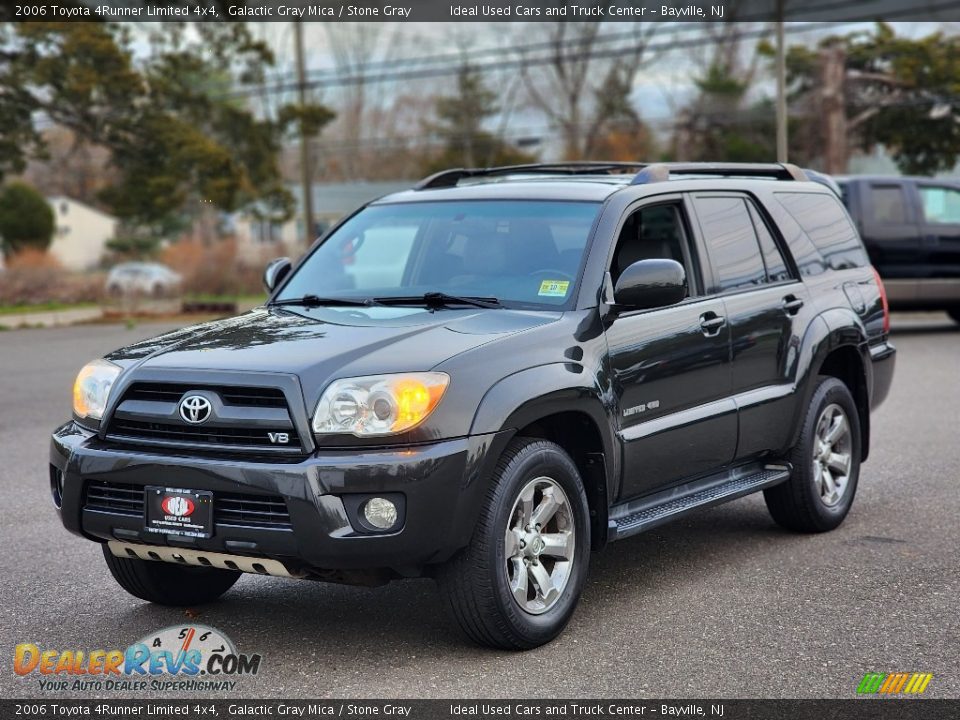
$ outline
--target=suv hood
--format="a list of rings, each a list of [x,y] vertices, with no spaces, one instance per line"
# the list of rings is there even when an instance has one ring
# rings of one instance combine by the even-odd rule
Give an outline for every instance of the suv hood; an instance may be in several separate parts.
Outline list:
[[[137,363],[150,370],[177,369],[288,373],[300,376],[306,386],[324,383],[331,378],[406,371],[425,371],[456,355],[501,337],[556,321],[563,313],[498,309],[441,309],[432,312],[423,308],[400,307],[342,308],[263,308],[232,318],[186,328],[115,351],[107,359],[128,367]]]

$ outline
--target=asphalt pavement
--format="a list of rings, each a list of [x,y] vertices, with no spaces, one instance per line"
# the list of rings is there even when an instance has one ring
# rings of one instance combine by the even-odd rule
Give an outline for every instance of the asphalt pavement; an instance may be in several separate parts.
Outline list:
[[[156,629],[185,622],[207,623],[227,633],[242,652],[263,654],[260,674],[242,678],[231,697],[529,697],[533,698],[852,697],[864,672],[932,672],[927,697],[960,697],[960,498],[960,328],[941,315],[894,316],[894,341],[900,352],[891,396],[873,418],[872,456],[863,467],[856,503],[844,526],[831,533],[809,536],[790,534],[773,525],[760,496],[749,497],[615,544],[593,557],[583,600],[566,632],[551,645],[520,655],[470,646],[444,614],[432,580],[412,580],[371,589],[246,576],[220,601],[195,612],[151,606],[127,595],[111,579],[97,546],[63,531],[51,504],[47,475],[49,432],[69,416],[71,383],[81,364],[113,348],[160,332],[170,326],[93,326],[0,332],[0,655],[0,697],[92,697],[83,693],[43,693],[35,675],[21,679],[12,672],[13,646],[26,641],[57,650],[123,648]]]

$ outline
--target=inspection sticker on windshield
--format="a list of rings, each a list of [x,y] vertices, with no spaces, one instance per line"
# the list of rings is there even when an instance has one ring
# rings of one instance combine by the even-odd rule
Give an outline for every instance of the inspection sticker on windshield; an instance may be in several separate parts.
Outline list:
[[[567,293],[570,282],[557,280],[545,280],[541,283],[538,295],[548,297],[565,297]]]

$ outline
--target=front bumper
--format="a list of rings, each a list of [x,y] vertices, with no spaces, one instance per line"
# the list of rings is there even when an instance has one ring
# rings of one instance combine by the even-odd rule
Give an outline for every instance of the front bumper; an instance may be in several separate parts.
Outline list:
[[[185,549],[272,558],[297,571],[390,570],[403,575],[417,574],[424,565],[442,562],[468,543],[495,459],[509,439],[509,432],[473,436],[402,448],[319,451],[296,463],[164,454],[110,445],[71,422],[58,429],[52,437],[50,456],[52,485],[60,475],[59,510],[65,528],[90,540],[171,546]],[[89,508],[86,490],[93,484],[138,488],[151,485],[214,491],[215,519],[218,496],[280,497],[290,517],[286,527],[266,527],[216,520],[211,538],[189,538],[158,535],[144,530],[144,516]],[[356,520],[360,500],[367,495],[402,495],[403,514],[398,530],[373,534]]]

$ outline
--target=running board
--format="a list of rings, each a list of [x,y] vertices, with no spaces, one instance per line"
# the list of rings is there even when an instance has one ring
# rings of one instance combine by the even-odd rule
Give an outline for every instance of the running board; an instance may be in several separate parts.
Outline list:
[[[747,469],[735,470],[718,478],[714,477],[683,485],[611,508],[608,532],[608,541],[619,540],[650,529],[673,520],[690,512],[729,501],[784,482],[790,477],[792,466],[785,463],[760,466],[752,466]]]

